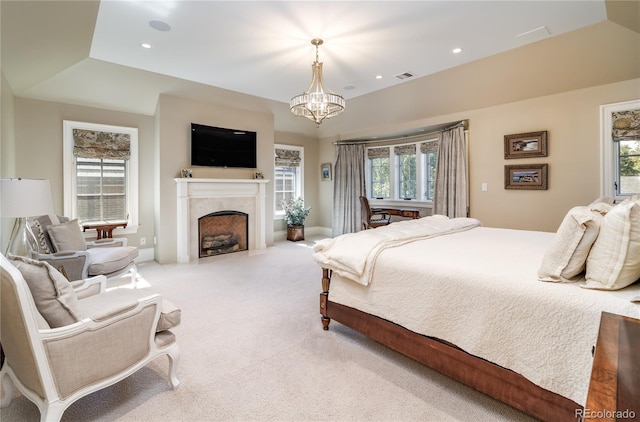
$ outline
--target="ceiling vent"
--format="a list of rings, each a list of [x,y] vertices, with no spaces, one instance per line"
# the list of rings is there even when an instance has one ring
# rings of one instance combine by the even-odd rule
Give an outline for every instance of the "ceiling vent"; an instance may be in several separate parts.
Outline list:
[[[404,73],[399,74],[395,76],[397,78],[402,80],[406,79],[411,78],[414,76],[412,73],[408,72],[404,72]]]

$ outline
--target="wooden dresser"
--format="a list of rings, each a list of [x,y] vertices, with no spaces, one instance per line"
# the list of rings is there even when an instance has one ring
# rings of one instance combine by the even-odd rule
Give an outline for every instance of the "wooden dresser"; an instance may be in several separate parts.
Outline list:
[[[640,420],[640,320],[609,313],[603,311],[599,330],[587,400],[583,416],[584,421],[629,421]]]

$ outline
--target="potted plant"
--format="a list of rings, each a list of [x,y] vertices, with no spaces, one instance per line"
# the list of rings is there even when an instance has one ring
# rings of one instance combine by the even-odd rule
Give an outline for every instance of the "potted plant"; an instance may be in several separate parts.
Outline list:
[[[305,208],[303,197],[298,197],[298,198],[282,201],[282,206],[285,212],[285,220],[287,224],[287,240],[295,241],[304,240],[304,224],[306,217],[310,214],[311,208]]]

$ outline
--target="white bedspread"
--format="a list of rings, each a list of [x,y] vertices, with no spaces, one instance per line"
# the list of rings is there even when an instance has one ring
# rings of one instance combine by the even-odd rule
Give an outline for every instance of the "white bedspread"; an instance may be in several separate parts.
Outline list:
[[[376,258],[383,249],[396,247],[414,241],[457,232],[470,229],[480,225],[480,220],[469,218],[458,218],[450,219],[445,216],[437,215],[413,220],[407,220],[380,227],[373,230],[365,230],[355,233],[322,240],[315,244],[313,257],[319,265],[332,270],[344,277],[349,278],[365,286],[369,284]]]
[[[537,385],[571,399],[581,405],[585,404],[593,359],[590,351],[596,342],[602,310],[640,319],[640,305],[630,302],[631,298],[640,294],[638,283],[619,291],[599,291],[580,288],[577,283],[546,283],[537,280],[537,269],[555,233],[477,227],[471,230],[417,241],[407,245],[380,251],[369,287],[333,274],[328,299],[395,322],[413,331],[451,342],[471,354],[485,359],[521,374]]]

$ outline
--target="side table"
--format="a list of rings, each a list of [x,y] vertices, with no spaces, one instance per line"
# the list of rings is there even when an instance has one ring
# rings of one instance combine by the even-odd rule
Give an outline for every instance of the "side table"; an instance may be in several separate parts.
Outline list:
[[[108,238],[112,238],[112,233],[115,228],[119,227],[126,228],[128,223],[125,221],[116,221],[106,222],[103,221],[99,222],[90,222],[82,224],[83,232],[89,229],[97,229],[97,239]]]

